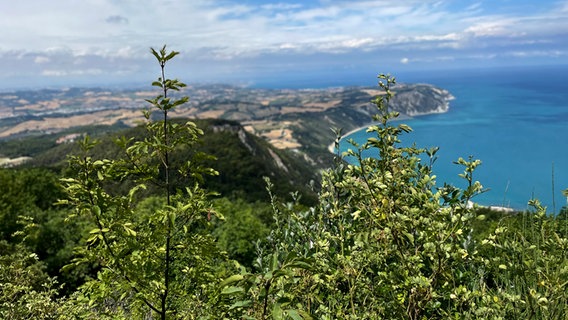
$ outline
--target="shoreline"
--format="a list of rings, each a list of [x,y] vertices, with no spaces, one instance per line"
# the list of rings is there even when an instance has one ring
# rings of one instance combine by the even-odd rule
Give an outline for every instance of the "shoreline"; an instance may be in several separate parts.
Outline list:
[[[361,130],[366,129],[370,126],[371,126],[377,123],[375,122],[369,122],[368,124],[358,127],[349,131],[341,136],[340,141],[341,141],[350,135]],[[403,114],[402,113],[395,119],[390,121],[393,122],[397,122],[401,121],[414,119],[415,116],[410,116],[411,115]],[[333,142],[327,148],[330,153],[334,154],[336,153],[335,146],[335,142]],[[427,115],[431,114],[440,113],[444,113],[442,112],[434,112],[432,113],[423,114],[415,115],[418,116]]]
[[[395,119],[390,121],[395,122],[407,120],[411,120],[417,117],[435,114],[440,114],[449,112],[450,106],[450,101],[456,98],[448,92],[448,96],[445,103],[443,107],[439,107],[436,109],[429,112],[423,113],[419,113],[411,115],[403,113],[399,113],[399,116]],[[352,134],[359,131],[367,128],[370,126],[375,124],[375,122],[371,122],[363,126],[353,129],[346,133],[341,136],[340,141]],[[335,142],[333,142],[327,148],[330,153],[334,154],[336,153],[335,146]]]
[[[523,209],[507,206],[495,204],[484,204],[476,202],[469,201],[468,208],[473,208],[475,205],[479,208],[485,208],[495,212],[499,212],[508,214],[512,214],[523,211]],[[442,112],[434,112],[428,113],[412,116],[406,114],[402,114],[394,120],[391,120],[391,122],[398,122],[406,120],[410,120],[420,116],[433,114],[444,113],[450,109],[446,109],[446,111]],[[351,130],[345,134],[341,137],[340,141],[344,139],[350,135],[354,133],[367,128],[370,126],[375,124],[377,122],[372,122],[368,124]],[[328,151],[333,154],[336,154],[335,143],[331,143],[328,147]]]

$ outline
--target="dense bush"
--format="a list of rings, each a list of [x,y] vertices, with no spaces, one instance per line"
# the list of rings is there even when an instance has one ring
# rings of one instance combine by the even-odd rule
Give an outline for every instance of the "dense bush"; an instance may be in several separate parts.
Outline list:
[[[271,232],[272,245],[260,259],[260,273],[243,272],[223,282],[225,293],[232,298],[232,308],[242,310],[242,315],[256,318],[377,319],[481,318],[504,319],[516,318],[565,319],[568,299],[565,280],[568,270],[566,229],[559,228],[558,219],[545,215],[545,209],[534,202],[535,212],[504,217],[483,241],[474,236],[479,232],[487,233],[492,224],[480,223],[484,218],[469,200],[484,190],[480,183],[474,180],[473,174],[480,161],[459,159],[455,163],[464,167],[464,189],[449,185],[437,187],[432,169],[437,149],[426,150],[398,146],[398,135],[412,131],[406,124],[392,125],[388,121],[398,116],[386,108],[394,78],[381,75],[381,87],[387,92],[374,101],[378,108],[377,124],[368,128],[377,135],[346,153],[358,160],[356,165],[347,164],[339,159],[336,166],[324,174],[319,205],[307,211],[299,212],[275,203],[275,219],[279,228]],[[362,158],[362,150],[375,150],[376,158]]]

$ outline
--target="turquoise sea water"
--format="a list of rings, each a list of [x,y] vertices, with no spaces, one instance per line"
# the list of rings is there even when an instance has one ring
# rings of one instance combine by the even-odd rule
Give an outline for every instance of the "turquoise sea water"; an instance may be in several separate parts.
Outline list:
[[[440,146],[434,169],[439,187],[445,182],[464,188],[465,183],[457,176],[463,168],[451,163],[461,157],[466,158],[471,155],[483,162],[473,177],[491,190],[473,199],[483,205],[507,206],[517,209],[526,209],[529,198],[538,198],[552,213],[554,206],[557,213],[567,200],[560,192],[568,187],[568,65],[559,67],[502,69],[441,72],[399,77],[398,82],[424,82],[434,84],[450,91],[456,97],[450,104],[450,109],[447,113],[417,117],[403,122],[411,126],[415,131],[402,136],[401,140],[406,144],[416,143],[418,147]],[[368,135],[362,129],[348,137],[364,143]],[[345,151],[350,145],[344,141],[339,148]]]

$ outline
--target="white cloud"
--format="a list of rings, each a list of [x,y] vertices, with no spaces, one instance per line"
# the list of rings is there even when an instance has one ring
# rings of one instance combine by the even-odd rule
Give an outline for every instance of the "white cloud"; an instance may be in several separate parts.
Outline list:
[[[68,73],[68,72],[61,70],[43,70],[41,74],[42,76],[53,77],[61,77],[70,75]]]
[[[43,56],[37,56],[36,58],[35,56],[34,63],[38,64],[42,64],[50,62],[51,60],[50,58]]]
[[[369,38],[365,38],[361,39],[353,39],[342,41],[341,44],[342,47],[351,48],[359,48],[373,42],[373,39]]]
[[[529,50],[527,51],[513,51],[505,53],[506,56],[521,57],[521,58],[528,57],[533,57],[556,58],[564,56],[568,56],[566,51],[554,50]]]
[[[261,5],[261,8],[265,10],[273,11],[280,10],[285,10],[298,9],[302,7],[302,5],[297,3],[278,3],[274,4],[269,4]]]
[[[277,48],[282,49],[296,49],[299,47],[295,44],[291,43],[284,43],[282,44]]]
[[[142,48],[162,43],[177,45],[182,50],[201,48],[214,48],[229,56],[249,55],[253,52],[272,51],[276,48],[289,49],[290,44],[299,50],[306,49],[334,50],[339,47],[358,48],[367,45],[372,46],[399,37],[428,42],[435,41],[460,41],[461,33],[482,37],[502,35],[517,31],[521,32],[528,26],[520,26],[513,20],[480,15],[481,3],[474,3],[460,12],[450,12],[445,1],[399,1],[395,3],[377,0],[359,1],[322,1],[320,5],[310,6],[298,1],[283,1],[256,7],[237,3],[199,0],[189,2],[183,1],[171,1],[166,5],[158,0],[124,1],[99,0],[85,1],[80,4],[70,0],[62,0],[56,5],[40,5],[26,13],[23,6],[15,4],[15,12],[39,22],[32,26],[26,26],[15,20],[0,23],[0,27],[4,24],[7,30],[23,30],[19,37],[28,39],[25,50],[39,50],[52,46],[67,46],[75,51],[118,51],[125,47]],[[4,41],[6,47],[19,46],[13,49],[23,49],[20,43]],[[335,45],[316,45],[331,42],[339,42]],[[529,24],[538,25],[538,20]]]
[[[560,9],[559,10],[563,12],[568,12],[568,1],[564,1],[564,3],[560,5]]]
[[[90,68],[92,69],[88,69],[70,70],[71,71],[65,70],[43,70],[41,74],[44,76],[51,77],[55,77],[78,76],[91,76],[100,75],[104,73],[104,71],[100,69],[94,68]]]
[[[507,35],[511,33],[511,29],[512,23],[509,21],[502,20],[498,21],[487,21],[479,22],[465,29],[465,33],[469,33],[476,37],[499,36],[503,35]]]
[[[1,2],[0,10],[4,15],[0,22],[0,28],[11,31],[0,35],[0,55],[12,57],[6,61],[20,60],[22,64],[29,63],[48,74],[64,76],[61,70],[66,70],[67,74],[90,74],[84,70],[92,69],[107,73],[120,69],[127,73],[142,69],[141,64],[149,61],[148,47],[166,45],[183,53],[182,60],[225,65],[274,56],[273,64],[281,64],[310,55],[330,55],[338,59],[349,60],[350,55],[370,55],[374,52],[390,58],[390,62],[406,64],[437,56],[468,57],[479,54],[503,57],[505,52],[566,52],[568,44],[568,2],[541,1],[532,11],[491,10],[503,4],[478,1],[465,3],[447,0],[322,0],[318,1],[280,0],[270,4],[254,5],[234,0],[170,0],[86,0],[79,2],[72,0],[45,1],[41,0],[28,0],[24,2]],[[7,62],[0,62],[8,68],[15,68]]]
[[[477,2],[465,8],[465,11],[469,11],[480,12],[481,10],[482,4],[481,2]]]

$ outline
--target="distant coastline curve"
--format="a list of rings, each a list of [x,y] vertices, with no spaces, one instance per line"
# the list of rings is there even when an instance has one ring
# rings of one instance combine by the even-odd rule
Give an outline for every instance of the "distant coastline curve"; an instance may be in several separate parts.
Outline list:
[[[456,98],[447,90],[442,89],[429,84],[403,84],[397,85],[393,88],[394,96],[389,104],[389,108],[400,113],[399,117],[394,121],[400,121],[410,119],[414,117],[423,116],[433,114],[439,114],[448,112],[450,108],[450,102]],[[373,122],[366,122],[366,123],[350,130],[341,137],[342,140],[359,131],[367,129]],[[334,142],[328,146],[329,153],[336,153]],[[375,110],[364,110],[370,117]]]

